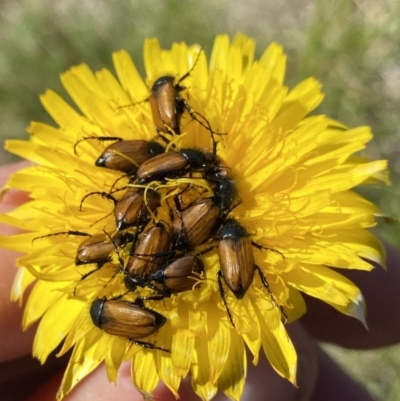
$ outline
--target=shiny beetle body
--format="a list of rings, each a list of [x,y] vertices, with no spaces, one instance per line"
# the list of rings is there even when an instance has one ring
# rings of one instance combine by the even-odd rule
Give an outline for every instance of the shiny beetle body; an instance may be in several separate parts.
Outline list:
[[[100,264],[104,264],[110,260],[110,255],[116,248],[122,244],[127,242],[129,236],[121,235],[114,237],[111,241],[110,237],[103,233],[101,234],[97,234],[88,238],[81,242],[78,248],[76,256],[75,263],[77,266],[85,264],[95,263]]]
[[[190,117],[195,120],[205,128],[212,132],[211,128],[207,120],[198,113],[194,112],[186,100],[179,95],[186,87],[180,85],[191,73],[195,67],[200,57],[202,50],[201,48],[191,69],[185,74],[175,83],[175,77],[168,75],[158,78],[151,87],[151,93],[148,99],[152,113],[153,118],[157,131],[161,137],[168,143],[168,140],[161,134],[173,134],[180,135],[180,120],[185,110],[189,113]],[[197,118],[199,115],[202,119]]]
[[[156,271],[151,277],[152,280],[162,285],[165,290],[169,293],[177,293],[191,290],[196,282],[196,275],[201,275],[204,271],[204,265],[200,258],[194,255],[189,255],[178,258],[164,268]]]
[[[210,237],[220,217],[220,208],[213,198],[204,198],[196,202],[182,211],[178,213],[179,217],[172,222],[172,228],[173,241],[176,246],[180,246],[186,248],[191,249],[207,241]]]
[[[146,193],[147,198],[145,202],[144,195],[144,191],[141,189],[130,187],[119,200],[115,202],[114,214],[116,222],[117,229],[122,230],[126,228],[138,224],[136,223],[142,224],[148,220],[149,209],[154,212],[160,204],[160,197],[158,193],[152,190],[148,190]]]
[[[227,219],[218,232],[219,241],[218,248],[218,253],[222,275],[226,283],[237,299],[242,299],[253,280],[255,267],[252,243],[246,230],[235,219]]]
[[[164,148],[156,142],[141,140],[121,140],[108,146],[96,161],[95,166],[102,167],[131,174],[134,174],[140,165],[151,158],[164,152]]]
[[[214,181],[218,184],[215,190],[214,196],[197,200],[182,211],[177,210],[178,218],[174,219],[172,223],[172,227],[173,243],[177,246],[181,246],[186,250],[190,250],[199,245],[204,243],[214,235],[226,217],[235,206],[240,202],[240,198],[238,201],[235,182],[230,179],[217,176],[214,176]]]
[[[244,227],[234,219],[228,218],[223,223],[217,234],[219,240],[218,249],[218,253],[221,270],[218,273],[218,281],[221,297],[225,305],[230,321],[234,325],[231,313],[227,305],[221,280],[223,278],[225,282],[237,299],[242,299],[249,288],[253,280],[255,270],[257,270],[262,283],[269,295],[273,304],[279,309],[283,316],[284,324],[287,320],[287,317],[283,310],[282,306],[278,303],[269,286],[268,282],[261,269],[255,264],[253,251],[252,247],[273,251],[283,255],[278,251],[264,247],[251,241],[250,235]]]
[[[126,268],[127,273],[129,276],[138,278],[141,282],[148,279],[153,273],[163,265],[171,247],[170,238],[166,228],[161,223],[153,226],[143,233],[134,251],[129,258]]]
[[[175,80],[174,76],[164,76],[156,80],[151,89],[151,93],[149,99],[151,109],[154,122],[158,131],[165,133],[170,133],[169,129],[172,129],[178,136],[180,133],[180,120],[185,108],[189,107],[184,99],[180,98],[179,93],[186,88],[180,86],[179,83],[190,74],[185,74],[178,82],[177,84],[174,84]]]
[[[178,151],[173,151],[161,154],[150,159],[142,164],[137,171],[137,177],[139,184],[143,184],[151,180],[158,179],[171,178],[181,176],[193,170],[200,171],[207,168],[208,163],[206,155],[201,150],[193,149],[181,149]]]
[[[152,335],[162,327],[166,322],[166,318],[160,314],[152,310],[146,308],[140,305],[120,300],[115,300],[97,299],[92,304],[90,310],[90,315],[94,325],[111,335],[127,338],[134,343],[147,348],[152,348],[168,351],[158,347],[153,344],[136,340]]]

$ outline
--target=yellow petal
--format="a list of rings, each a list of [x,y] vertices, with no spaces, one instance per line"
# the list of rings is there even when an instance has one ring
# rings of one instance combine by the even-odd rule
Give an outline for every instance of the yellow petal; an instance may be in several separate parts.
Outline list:
[[[247,372],[247,363],[246,354],[242,338],[238,336],[232,336],[229,350],[228,359],[230,363],[225,365],[225,367],[218,380],[219,387],[224,393],[228,397],[234,400],[239,401],[241,398],[244,388]]]
[[[51,305],[47,312],[43,317],[38,327],[35,338],[33,348],[34,356],[38,358],[43,364],[48,356],[59,344],[63,340],[67,334],[80,311],[85,304],[75,299],[68,299],[67,295],[63,295],[59,298],[58,302]],[[58,318],[62,315],[62,319]],[[53,323],[57,321],[57,325]]]
[[[42,317],[43,314],[53,305],[57,303],[59,299],[63,294],[57,290],[65,286],[65,283],[57,283],[42,281],[38,281],[30,293],[24,313],[23,320],[23,327],[25,330]]]
[[[191,335],[183,331],[179,331],[173,335],[172,350],[172,354],[171,358],[173,365],[175,374],[179,376],[184,377],[188,374],[192,361],[194,345],[195,345],[195,336]]]
[[[196,338],[196,343],[194,351],[193,362],[191,372],[192,376],[191,379],[193,388],[197,395],[203,400],[211,400],[215,395],[218,389],[216,385],[211,383],[210,378],[210,364],[211,362],[209,358],[207,340],[204,338]]]
[[[284,274],[287,280],[292,286],[309,295],[320,299],[329,304],[342,313],[355,318],[362,322],[366,327],[365,314],[365,302],[359,289],[356,285],[346,278],[333,270],[326,267],[313,265],[303,269],[307,272],[307,279],[304,281],[304,273],[298,270],[288,272]]]
[[[112,338],[112,342],[109,347],[106,354],[105,359],[108,380],[113,383],[117,383],[118,371],[124,358],[125,353],[127,348],[127,342],[118,337],[109,337]]]
[[[93,344],[88,338],[88,341],[78,343],[75,348],[70,358],[69,363],[64,374],[62,382],[56,396],[57,400],[61,400],[66,395],[84,378],[90,373],[99,365],[99,361],[93,358],[94,350]]]
[[[11,300],[17,302],[15,301],[19,301],[20,306],[22,305],[23,295],[26,290],[36,279],[33,275],[26,270],[21,268],[19,268],[15,277],[12,288],[11,293]]]
[[[131,374],[133,382],[135,386],[146,394],[150,394],[153,392],[159,381],[158,371],[156,365],[156,359],[155,352],[163,352],[161,351],[150,351],[144,350],[141,352],[137,352],[133,358],[131,368]],[[137,345],[133,345],[134,347],[138,347]]]
[[[226,364],[231,341],[231,337],[234,333],[233,334],[233,330],[227,328],[220,320],[210,319],[208,326],[208,349],[210,364],[210,380],[212,384],[217,384],[220,375],[224,368]]]
[[[157,369],[159,373],[160,378],[171,391],[178,399],[178,391],[180,384],[182,376],[177,374],[176,375],[176,370],[171,358],[169,354],[168,355],[164,352],[157,352]]]
[[[133,63],[131,58],[127,52],[123,50],[113,53],[113,61],[119,81],[120,81],[123,88],[129,95],[130,100],[133,102],[139,102],[147,99],[149,95],[149,91]]]

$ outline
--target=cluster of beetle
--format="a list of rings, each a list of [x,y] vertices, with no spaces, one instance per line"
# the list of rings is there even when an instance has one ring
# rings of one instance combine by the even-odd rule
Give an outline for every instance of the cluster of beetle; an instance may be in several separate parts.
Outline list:
[[[204,274],[204,266],[200,256],[218,247],[220,267],[217,277],[221,297],[226,308],[230,322],[234,325],[226,300],[223,282],[227,285],[237,299],[242,299],[253,280],[255,269],[271,299],[286,318],[281,306],[277,303],[261,270],[254,262],[253,248],[268,249],[252,241],[248,232],[240,223],[227,215],[240,203],[230,171],[217,156],[217,146],[212,129],[205,118],[192,110],[180,93],[185,88],[179,84],[190,75],[191,70],[176,82],[172,76],[161,77],[152,86],[149,101],[159,140],[152,141],[138,140],[125,140],[115,137],[95,137],[100,141],[113,140],[96,161],[96,166],[122,172],[129,178],[129,186],[108,192],[94,192],[85,196],[81,205],[88,196],[98,194],[114,202],[114,214],[117,231],[112,237],[105,233],[93,235],[70,231],[69,234],[89,236],[77,246],[76,265],[97,264],[97,270],[110,260],[110,254],[130,244],[129,256],[125,264],[119,255],[120,265],[118,271],[123,273],[127,292],[133,292],[139,287],[150,288],[154,295],[139,297],[133,302],[122,300],[123,296],[109,299],[97,299],[91,305],[90,314],[94,324],[109,334],[124,337],[137,345],[168,351],[142,339],[156,332],[166,322],[166,318],[159,313],[144,306],[145,300],[159,300],[177,293],[192,290],[197,281],[196,276]],[[186,111],[198,123],[209,130],[213,144],[212,152],[199,149],[178,149],[167,139],[170,134],[179,135],[181,115]],[[155,219],[160,202],[160,194],[151,187],[155,181],[165,183],[172,178],[178,180],[184,177],[205,180],[213,192],[213,196],[192,185],[188,185],[182,189],[180,194],[171,196],[175,207],[169,207],[170,223]],[[183,192],[193,192],[198,195],[189,201],[184,201]],[[200,252],[195,253],[196,247],[205,246]],[[92,271],[81,277],[86,278]],[[114,196],[117,192],[123,196]]]

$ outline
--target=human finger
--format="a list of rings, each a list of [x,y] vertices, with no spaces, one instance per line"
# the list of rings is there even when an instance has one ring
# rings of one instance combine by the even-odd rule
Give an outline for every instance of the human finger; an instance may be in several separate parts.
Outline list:
[[[43,366],[40,362],[29,355],[16,359],[11,360],[6,362],[0,363],[0,399],[4,401],[8,400],[17,401],[25,400],[29,396],[37,389],[55,375],[56,373],[64,370],[68,361],[68,355],[58,358],[55,357],[55,353],[52,353]]]
[[[32,342],[35,330],[33,328],[23,333],[21,329],[21,324],[23,308],[10,300],[10,294],[13,281],[16,273],[15,260],[18,256],[16,252],[0,249],[0,267],[2,279],[0,281],[0,343],[3,345],[0,348],[0,362],[18,358],[29,353],[32,347]],[[0,213],[5,213],[24,203],[29,199],[26,193],[16,190],[6,191],[0,203]],[[27,161],[0,167],[0,189],[4,186],[10,174],[28,165]],[[0,223],[0,235],[12,235],[18,233],[18,229]]]
[[[118,379],[116,385],[108,381],[105,367],[101,366],[84,379],[62,400],[65,401],[85,401],[89,400],[96,401],[114,400],[123,401],[143,401],[143,397],[135,388],[132,384],[130,376],[130,364],[125,364],[119,371]],[[39,389],[35,394],[30,397],[27,401],[54,401],[62,379],[62,373],[59,373]]]
[[[312,396],[310,401],[375,401],[367,391],[363,385],[355,381],[346,373],[320,348],[317,349],[318,363],[318,379]]]

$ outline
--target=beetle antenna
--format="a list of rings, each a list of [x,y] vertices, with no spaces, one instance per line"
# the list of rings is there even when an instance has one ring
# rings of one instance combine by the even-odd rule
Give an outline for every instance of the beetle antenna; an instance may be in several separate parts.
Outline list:
[[[179,87],[179,84],[189,76],[195,67],[197,63],[199,60],[201,54],[203,50],[203,47],[201,47],[199,51],[196,59],[193,65],[190,70],[186,73],[178,80],[177,84]]]
[[[117,202],[117,201],[110,193],[95,191],[96,192],[91,192],[85,195],[80,202],[79,211],[82,212],[82,207],[85,200],[89,197],[96,194],[101,195],[101,197],[109,200],[114,202],[114,206]],[[114,192],[116,192],[115,190]]]
[[[149,98],[147,98],[141,101],[125,105],[118,106],[115,110],[116,111],[120,109],[128,108],[134,106],[139,105],[145,103],[149,101]]]
[[[61,235],[66,235],[83,236],[87,236],[91,237],[91,234],[90,234],[84,232],[68,230],[69,231],[65,231],[49,234],[33,238],[32,241],[32,245],[35,240],[36,240],[49,237]]]
[[[268,250],[279,254],[280,255],[285,259],[285,255],[279,251],[275,249],[269,248],[261,245],[253,241],[251,241],[251,244],[256,248],[260,250]]]
[[[75,156],[78,156],[77,151],[77,145],[84,141],[94,139],[101,141],[101,142],[106,141],[111,141],[113,140],[118,141],[122,141],[122,138],[116,137],[111,137],[93,136],[88,136],[90,137],[85,137],[79,140],[75,143],[73,148]]]

